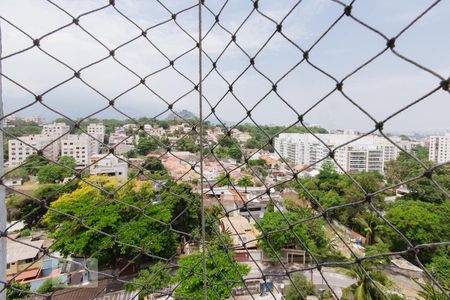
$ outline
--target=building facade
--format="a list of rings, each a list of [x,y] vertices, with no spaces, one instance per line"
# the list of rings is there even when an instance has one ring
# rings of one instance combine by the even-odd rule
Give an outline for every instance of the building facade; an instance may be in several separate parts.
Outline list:
[[[57,122],[54,123],[43,125],[42,134],[49,136],[58,137],[65,135],[70,133],[70,126],[64,123],[56,123]]]
[[[329,154],[329,148],[333,149],[339,146],[334,152],[335,159],[341,168],[346,172],[376,171],[382,173],[384,172],[384,166],[385,162],[396,159],[399,153],[399,151],[392,143],[380,136],[372,135],[361,137],[355,134],[315,134],[319,139],[310,134],[284,133],[279,135],[275,140],[275,148],[282,157],[292,163],[304,165],[311,165],[315,169],[320,169]],[[339,167],[337,171],[342,171]],[[355,139],[357,140],[350,142]]]
[[[86,134],[79,135],[67,135],[61,142],[61,155],[73,157],[78,165],[82,166],[86,166],[90,164],[90,159],[92,155],[99,153],[99,143]]]
[[[450,161],[450,133],[445,134],[447,135],[441,136],[431,136],[429,140],[429,160],[433,162],[438,164]]]
[[[10,139],[8,142],[8,151],[9,157],[8,166],[12,168],[16,167],[22,164],[27,158],[29,156],[36,153],[39,150],[43,151],[43,155],[54,162],[58,159],[60,150],[60,145],[59,141],[54,141],[54,138],[51,136],[43,134],[34,135],[24,136],[17,139]]]
[[[103,143],[105,138],[105,128],[104,124],[100,123],[92,123],[87,126],[87,133],[92,136],[96,138],[98,141]]]
[[[124,157],[119,158],[111,154],[98,154],[91,156],[90,175],[102,175],[113,176],[126,179],[128,175],[128,165]]]

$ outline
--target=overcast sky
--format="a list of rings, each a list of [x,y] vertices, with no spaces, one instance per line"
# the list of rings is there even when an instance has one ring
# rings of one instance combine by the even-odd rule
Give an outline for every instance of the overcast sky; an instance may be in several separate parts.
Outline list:
[[[441,80],[387,52],[344,82],[344,92],[377,120],[381,120],[434,89]],[[385,47],[386,41],[348,17],[344,17],[310,52],[310,61],[340,80]],[[450,1],[442,1],[397,40],[395,49],[404,56],[431,69],[445,78],[450,75],[450,40],[447,33],[450,26]],[[47,56],[36,47],[21,54],[2,60],[4,74],[36,94],[40,94],[73,75],[73,71]],[[328,0],[303,0],[283,22],[283,33],[303,49],[308,49],[318,38],[342,13],[343,6]],[[352,14],[389,37],[395,36],[410,22],[435,1],[378,0],[374,1],[356,1]],[[33,38],[38,38],[72,21],[71,17],[44,0],[0,0],[0,15],[20,28]],[[108,56],[108,51],[74,24],[41,39],[41,48],[76,70]],[[429,132],[450,130],[450,94],[441,90],[386,123],[385,129],[392,132]],[[277,92],[296,110],[301,114],[334,88],[335,82],[303,62],[279,83]],[[79,118],[96,112],[107,106],[107,100],[75,78],[44,95],[44,104],[72,118]],[[373,122],[340,94],[335,93],[304,116],[307,123],[320,125],[330,129],[349,129],[368,130],[373,128]],[[109,7],[80,18],[80,25],[104,44],[109,50],[139,36],[141,30]],[[109,58],[82,71],[81,77],[108,98],[115,98],[139,82],[139,78]],[[275,82],[302,59],[302,53],[277,33],[256,57],[255,66],[269,78]],[[169,65],[168,60],[142,37],[116,50],[116,58],[139,75],[143,77]],[[148,37],[171,61],[195,46],[195,42],[172,21],[148,30]],[[117,108],[133,117],[158,115],[168,106],[142,85],[116,99]],[[148,28],[170,18],[171,14],[155,1],[145,0],[116,0],[116,7],[142,28]],[[275,30],[275,24],[257,13],[253,13],[237,34],[237,44],[253,57]],[[192,84],[170,67],[146,79],[147,85],[170,104],[193,88]],[[271,88],[271,83],[251,67],[234,85],[233,91],[247,108],[253,107]],[[262,101],[251,114],[258,123],[289,125],[297,120],[296,114],[273,93]],[[218,60],[218,71],[231,83],[249,65],[249,58],[233,43]],[[220,15],[220,23],[231,32],[236,31],[253,7],[251,0],[230,0]],[[30,46],[32,42],[28,37],[5,22],[0,20],[3,39],[3,57]],[[33,96],[3,77],[5,113],[9,113],[34,101]],[[204,40],[204,50],[213,60],[219,56],[230,40],[230,35],[216,24]],[[231,122],[241,121],[246,115],[245,110],[231,95],[227,95],[216,109],[219,118]],[[279,23],[297,1],[285,0],[259,0],[261,11]],[[224,96],[229,86],[214,72],[204,80],[204,94],[213,106]],[[108,4],[105,0],[53,0],[74,16]],[[175,67],[194,82],[198,79],[198,53],[195,49],[175,62]],[[176,19],[183,28],[196,39],[198,33],[197,8],[178,14]],[[190,93],[174,104],[174,110],[188,109],[198,115],[198,97],[196,93]],[[18,115],[42,115],[49,120],[58,116],[38,103]],[[173,13],[196,3],[189,0],[167,0],[162,2]],[[213,23],[214,17],[204,8],[203,28],[205,33]],[[224,2],[217,0],[206,0],[206,4],[217,14]],[[109,108],[93,117],[125,117]],[[204,56],[204,76],[211,67],[209,59]],[[208,104],[204,103],[205,113],[210,113]]]

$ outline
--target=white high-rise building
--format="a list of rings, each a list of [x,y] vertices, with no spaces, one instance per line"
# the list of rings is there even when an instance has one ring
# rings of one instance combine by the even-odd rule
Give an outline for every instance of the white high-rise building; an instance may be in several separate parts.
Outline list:
[[[441,136],[431,136],[429,142],[429,160],[438,164],[450,161],[450,133],[445,134],[447,135]]]
[[[33,154],[37,153],[38,150],[42,150],[44,156],[53,161],[56,161],[58,158],[60,150],[60,145],[59,141],[54,141],[53,137],[48,135],[40,134],[34,135],[24,136],[17,139],[10,139],[8,142],[8,151],[9,157],[8,166],[12,168],[17,167],[25,161],[27,157]]]
[[[49,124],[43,125],[43,127],[42,134],[55,137],[59,137],[70,133],[70,126],[64,123],[55,123],[57,122]]]
[[[104,142],[105,134],[105,128],[104,124],[100,123],[92,123],[87,126],[87,133],[91,135],[97,139],[99,141],[103,143]]]
[[[338,164],[347,172],[373,171],[384,172],[384,162],[396,159],[399,151],[394,145],[382,137],[373,135],[363,137],[351,143],[345,144],[354,139],[358,138],[358,135],[352,134],[317,134],[317,137],[323,141],[326,145],[332,149],[341,145],[345,145],[335,150],[334,156]],[[329,152],[328,148],[314,136],[310,134],[284,133],[279,135],[275,140],[275,149],[287,160],[296,164],[311,165],[316,169],[320,169]]]
[[[67,135],[61,142],[61,156],[69,156],[74,158],[78,165],[85,166],[89,165],[91,156],[99,153],[99,143],[86,134],[79,135]]]

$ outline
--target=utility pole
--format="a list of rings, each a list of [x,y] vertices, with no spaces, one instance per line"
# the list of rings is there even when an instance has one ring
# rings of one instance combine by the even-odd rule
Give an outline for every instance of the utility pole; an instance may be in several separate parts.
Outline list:
[[[6,215],[5,188],[3,184],[0,184],[0,300],[6,300],[6,289],[4,289],[6,281],[6,270],[7,250],[6,243],[7,245],[6,230]],[[3,135],[3,131],[0,131],[0,176],[3,176],[4,172],[4,166]],[[0,76],[0,119],[4,116],[3,108],[2,87],[2,76]],[[2,55],[2,43],[1,26],[0,29],[0,58]],[[0,73],[2,73],[2,62],[0,59]],[[0,121],[0,128],[3,128],[3,120]]]

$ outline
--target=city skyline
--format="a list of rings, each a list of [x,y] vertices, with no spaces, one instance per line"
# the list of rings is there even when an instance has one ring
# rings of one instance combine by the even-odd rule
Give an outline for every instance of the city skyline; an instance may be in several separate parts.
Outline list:
[[[377,120],[382,120],[427,93],[440,84],[438,79],[428,73],[400,59],[388,51],[343,84],[345,93]],[[383,49],[386,41],[352,20],[344,19],[311,51],[310,61],[340,79]],[[448,20],[439,16],[449,9],[449,3],[442,2],[439,9],[431,11],[396,41],[396,51],[446,77],[450,66],[447,61],[441,59],[450,48],[450,43],[442,39],[438,29],[447,27]],[[73,75],[70,71],[33,48],[25,54],[3,60],[3,73],[39,94]],[[330,1],[306,1],[295,8],[283,24],[283,32],[306,50],[342,12],[342,6]],[[450,126],[446,113],[450,108],[447,92],[441,90],[387,122],[384,128],[386,132],[401,133],[407,132],[430,133],[445,132]],[[433,2],[427,1],[420,3],[380,1],[376,3],[356,3],[351,13],[388,36],[394,36]],[[334,87],[334,82],[307,64],[302,64],[279,83],[278,92],[299,114],[304,112]],[[69,27],[41,40],[41,47],[76,69],[107,56],[107,51],[74,26]],[[374,123],[339,93],[335,93],[305,116],[304,121],[310,124],[318,124],[328,129],[353,129],[365,132],[372,130]],[[16,24],[33,37],[38,37],[72,20],[46,1],[28,1],[26,5],[8,5],[12,1],[3,1],[0,5],[4,17],[14,16]],[[72,118],[84,117],[106,107],[108,101],[75,79],[44,95],[44,104]],[[139,30],[109,7],[98,14],[82,17],[81,23],[111,49],[139,34]],[[82,72],[82,78],[96,87],[108,98],[113,98],[137,82],[137,78],[110,58]],[[278,79],[300,60],[302,53],[277,34],[255,60],[255,65],[272,80]],[[167,65],[166,59],[154,48],[140,38],[117,51],[116,57],[142,76]],[[132,117],[155,116],[167,109],[167,105],[144,88],[138,87],[116,100],[116,107]],[[149,32],[150,39],[170,58],[174,58],[196,45],[172,21]],[[252,116],[258,124],[290,125],[297,121],[297,115],[272,93],[252,111]],[[250,54],[254,54],[273,31],[273,24],[258,14],[253,14],[237,36],[237,43]],[[191,89],[192,85],[170,68],[147,80],[147,84],[170,103]],[[269,82],[251,68],[233,87],[235,95],[250,109],[270,88]],[[146,28],[169,17],[168,12],[143,1],[119,1],[116,6]],[[230,82],[248,65],[248,59],[233,43],[219,61],[218,68]],[[4,78],[3,83],[5,114],[35,101],[33,97]],[[219,18],[224,27],[234,31],[252,8],[251,2],[231,1]],[[31,41],[2,20],[3,57],[29,46]],[[217,117],[230,123],[239,122],[246,117],[245,109],[228,94],[216,108]],[[228,42],[229,35],[216,25],[204,40],[204,51],[215,60]],[[204,95],[214,106],[228,90],[227,85],[213,72],[204,82]],[[261,10],[278,22],[297,1],[289,1],[290,5],[261,1]],[[197,50],[195,49],[174,64],[188,77],[195,80],[196,76]],[[56,3],[76,15],[103,5],[104,1],[83,2],[57,1]],[[196,10],[190,10],[177,16],[178,23],[195,37],[197,32]],[[188,109],[198,115],[198,96],[192,91],[173,106],[174,110]],[[28,115],[39,115],[51,120],[59,116],[38,104],[19,112]],[[92,116],[98,118],[124,118],[116,111],[108,107],[104,112]],[[170,10],[177,11],[190,5],[193,1],[171,1],[168,5]],[[209,29],[214,21],[211,15],[205,12],[204,30]],[[210,61],[204,56],[204,73],[212,67]],[[220,3],[211,3],[211,9],[216,12],[220,9]],[[43,23],[38,17],[44,14],[50,15]],[[204,103],[204,116],[210,113],[208,105]]]

